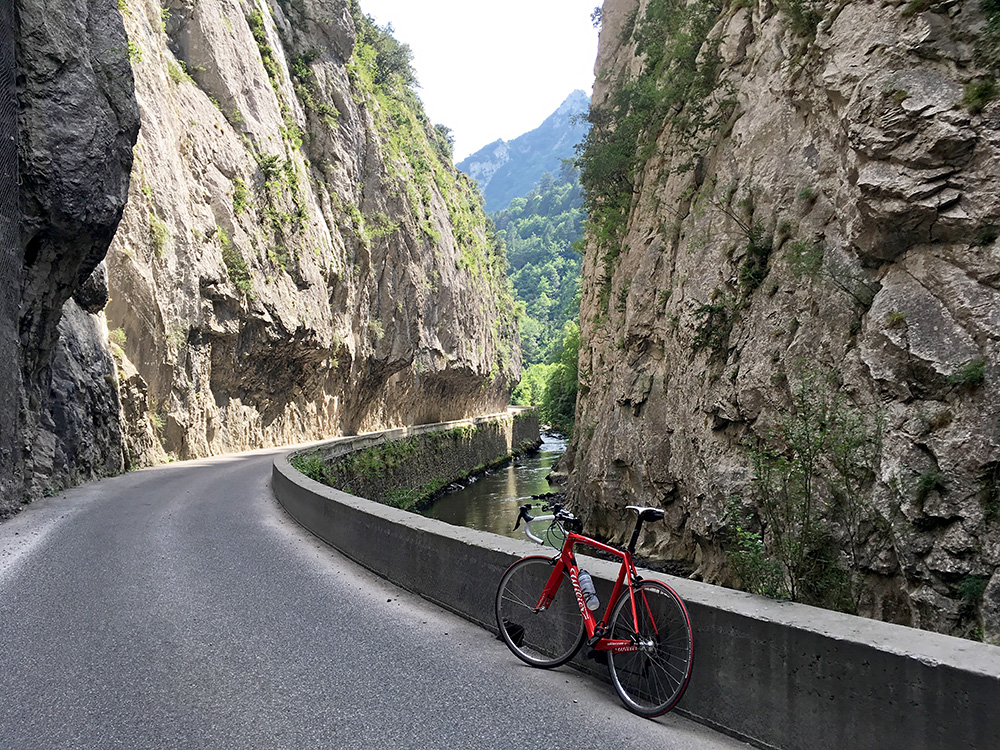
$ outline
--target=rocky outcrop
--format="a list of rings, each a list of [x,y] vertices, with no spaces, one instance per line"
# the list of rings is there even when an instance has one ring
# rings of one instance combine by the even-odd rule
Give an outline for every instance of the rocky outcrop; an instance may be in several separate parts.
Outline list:
[[[111,298],[106,311],[120,362],[119,380],[127,385],[127,455],[132,466],[157,460],[161,451],[184,458],[408,424],[443,421],[504,408],[519,365],[512,312],[502,265],[473,184],[451,167],[447,143],[427,121],[412,91],[379,67],[378,40],[356,6],[343,0],[203,0],[199,2],[127,0],[124,13],[142,118],[128,205],[108,257]]]
[[[461,170],[477,180],[481,189],[485,189],[496,173],[510,162],[510,144],[501,138],[487,145],[458,164]]]
[[[16,2],[17,99],[19,106],[20,214],[17,261],[24,260],[11,281],[20,294],[18,357],[22,387],[10,392],[19,401],[17,428],[11,463],[3,462],[7,488],[0,515],[17,507],[21,500],[75,481],[122,470],[122,457],[114,366],[100,342],[106,329],[99,312],[107,295],[105,278],[94,273],[105,254],[119,222],[126,198],[134,144],[139,123],[124,29],[114,0]]]
[[[493,239],[473,183],[453,169],[446,133],[433,127],[397,69],[400,51],[347,0],[75,0],[18,4],[17,54],[21,217],[11,222],[6,193],[0,270],[10,271],[13,293],[2,296],[0,353],[14,352],[21,366],[2,375],[23,385],[20,400],[6,410],[0,437],[0,516],[43,492],[144,464],[404,424],[432,422],[502,409],[521,365],[502,249]],[[13,112],[0,99],[0,135],[12,135]],[[1,84],[14,82],[13,67],[0,47]],[[0,150],[3,175],[15,173],[5,150]],[[6,416],[19,414],[14,430]]]
[[[678,561],[697,577],[716,582],[736,581],[723,549],[733,524],[726,508],[732,497],[753,498],[748,440],[764,438],[793,410],[795,395],[813,372],[832,379],[837,394],[857,413],[885,420],[865,497],[873,516],[859,533],[867,550],[860,613],[907,624],[1000,642],[1000,408],[998,404],[1000,213],[1000,105],[982,39],[988,23],[978,2],[914,3],[892,7],[870,2],[716,4],[696,0],[679,4],[707,23],[697,60],[718,63],[710,79],[638,138],[647,148],[633,173],[634,194],[615,242],[604,242],[592,227],[584,268],[580,387],[569,496],[598,532],[621,535],[628,525],[620,509],[630,502],[665,506],[668,529],[645,539],[645,551]],[[652,53],[642,30],[647,8],[662,11],[664,1],[608,0],[604,6],[594,111],[613,112],[623,89],[682,47]],[[848,527],[830,505],[829,526],[843,553]]]
[[[16,70],[15,34],[4,32],[0,37],[0,187],[0,274],[6,281],[0,292],[0,382],[8,384],[8,394],[18,394],[20,390],[20,351],[18,339],[22,255],[19,240],[20,214],[18,180]],[[0,403],[0,517],[13,504],[17,503],[21,483],[20,474],[14,469],[21,461],[18,421],[18,399],[9,397]],[[10,3],[0,6],[0,29],[11,30],[15,28],[14,7]]]

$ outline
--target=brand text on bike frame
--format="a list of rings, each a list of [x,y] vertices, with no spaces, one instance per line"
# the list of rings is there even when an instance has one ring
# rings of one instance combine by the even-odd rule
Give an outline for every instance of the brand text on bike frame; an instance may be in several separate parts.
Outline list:
[[[578,606],[585,623],[588,642],[595,651],[612,651],[616,653],[629,653],[639,651],[640,645],[634,641],[603,638],[609,624],[608,620],[622,590],[626,575],[630,575],[634,581],[639,578],[629,552],[620,550],[572,532],[568,532],[558,560],[536,605],[536,612],[545,609],[552,601],[561,582],[564,570],[568,570]],[[573,551],[575,544],[582,544],[613,555],[623,560],[604,615],[599,624],[593,614],[587,606],[579,582],[579,570]],[[635,593],[632,586],[624,586],[628,589],[634,625],[638,626],[638,617],[635,602]],[[641,596],[645,596],[645,592],[640,591]],[[653,622],[654,631],[657,625]],[[591,642],[597,636],[598,640]]]

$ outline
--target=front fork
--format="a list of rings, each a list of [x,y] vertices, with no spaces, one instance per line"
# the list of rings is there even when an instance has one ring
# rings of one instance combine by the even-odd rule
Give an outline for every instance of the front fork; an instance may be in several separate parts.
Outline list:
[[[584,621],[588,638],[593,638],[597,630],[602,631],[606,629],[606,623],[598,624],[591,611],[586,604],[579,581],[579,569],[574,560],[568,563],[561,555],[556,561],[552,572],[535,607],[536,612],[543,610],[549,606],[563,580],[564,571],[568,570],[570,580],[577,603]]]

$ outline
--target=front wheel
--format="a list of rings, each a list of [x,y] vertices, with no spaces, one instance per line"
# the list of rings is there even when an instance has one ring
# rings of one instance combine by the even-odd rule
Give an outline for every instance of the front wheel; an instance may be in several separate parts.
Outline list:
[[[658,716],[672,709],[682,697],[690,679],[693,663],[693,639],[689,616],[681,599],[667,585],[647,579],[635,587],[635,619],[627,590],[617,600],[612,614],[609,639],[631,641],[639,647],[636,651],[623,653],[608,652],[608,665],[612,681],[624,705],[635,713],[647,717]]]
[[[577,605],[572,584],[565,572],[553,599],[546,608],[538,610],[537,606],[543,590],[553,571],[556,560],[542,556],[528,556],[514,563],[503,575],[497,591],[495,605],[498,630],[501,638],[515,655],[530,665],[547,668],[558,666],[570,660],[580,648],[585,637],[584,622]]]

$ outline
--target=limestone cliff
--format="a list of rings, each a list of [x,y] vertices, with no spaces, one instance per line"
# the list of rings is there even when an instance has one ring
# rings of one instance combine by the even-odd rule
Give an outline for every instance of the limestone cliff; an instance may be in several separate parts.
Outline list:
[[[503,409],[521,364],[503,250],[495,239],[473,183],[453,169],[447,130],[431,125],[413,91],[407,51],[365,18],[354,0],[32,0],[4,10],[0,65],[0,170],[16,177],[13,142],[19,156],[20,210],[13,176],[0,192],[0,263],[8,288],[0,297],[0,351],[15,399],[0,411],[0,517],[47,490],[172,457],[185,458],[403,424],[438,421]]]
[[[668,529],[646,537],[644,548],[713,583],[736,581],[723,549],[733,530],[730,500],[754,498],[752,455],[740,445],[770,438],[814,378],[830,379],[837,398],[871,430],[871,476],[859,483],[871,515],[857,525],[837,513],[843,498],[833,491],[821,512],[843,563],[850,536],[865,550],[860,613],[920,627],[1000,641],[1000,316],[1000,241],[1000,108],[996,85],[1000,24],[995,2],[750,2],[608,0],[604,3],[589,158],[591,224],[584,267],[580,385],[570,496],[596,530],[612,536],[624,533],[624,504],[649,503],[666,507]]]
[[[183,458],[405,424],[447,420],[504,408],[520,367],[502,250],[494,241],[471,181],[453,169],[446,135],[428,122],[416,97],[380,56],[392,43],[347,0],[167,0],[127,0],[123,5],[142,121],[128,206],[107,260],[111,298],[106,310],[125,385],[129,456],[133,465],[160,459],[164,453]]]
[[[123,465],[115,366],[103,342],[107,332],[100,312],[108,296],[95,271],[107,251],[126,200],[133,145],[139,125],[125,35],[115,0],[35,0],[15,3],[15,16],[3,18],[5,39],[13,40],[16,52],[17,137],[20,185],[14,251],[4,264],[5,299],[12,300],[16,318],[3,314],[4,339],[16,330],[14,346],[5,345],[3,354],[16,367],[4,370],[9,408],[4,408],[5,432],[15,424],[0,467],[0,517],[40,492],[94,476],[118,472]],[[16,187],[5,183],[4,192]]]

